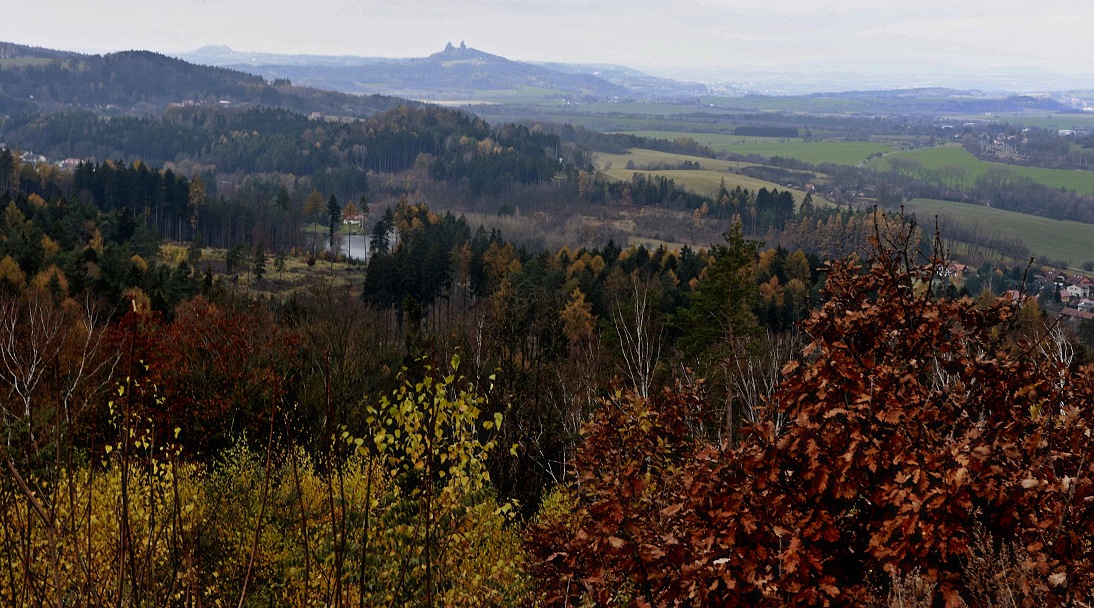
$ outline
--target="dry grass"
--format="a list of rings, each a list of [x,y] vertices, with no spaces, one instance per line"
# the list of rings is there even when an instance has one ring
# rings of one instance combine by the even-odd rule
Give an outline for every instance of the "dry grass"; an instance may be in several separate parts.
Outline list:
[[[365,266],[349,264],[343,261],[330,262],[325,253],[310,266],[307,262],[307,256],[302,252],[286,257],[284,271],[277,271],[274,254],[268,254],[264,277],[256,280],[251,271],[252,259],[248,256],[231,275],[227,274],[225,261],[226,251],[222,249],[203,248],[201,259],[197,262],[195,272],[203,275],[206,268],[210,268],[229,290],[248,293],[261,297],[284,297],[309,291],[316,287],[339,289],[361,289],[364,278]],[[178,252],[185,253],[185,247],[169,244],[164,246],[164,258],[177,264]]]
[[[917,569],[902,576],[894,576],[886,605],[887,608],[931,608],[935,591],[935,586],[927,581],[921,576],[920,571]]]
[[[971,547],[963,573],[963,582],[967,589],[964,605],[980,608],[1017,608],[1029,606],[1047,606],[1049,599],[1045,591],[1047,582],[1044,576],[1037,573],[1023,548],[997,542],[989,535],[977,529],[976,540]],[[918,568],[902,575],[893,576],[889,593],[884,602],[877,604],[881,608],[929,608],[934,605],[937,586],[921,573]]]
[[[572,210],[572,214],[563,212],[549,213],[540,211],[529,215],[519,210],[512,215],[502,216],[464,211],[464,217],[473,230],[481,225],[488,229],[498,228],[506,239],[528,247],[530,251],[542,250],[555,251],[564,246],[572,249],[602,247],[611,239],[624,248],[632,244],[661,245],[679,247],[686,244],[695,247],[706,247],[722,240],[721,233],[729,228],[726,224],[706,216],[698,227],[694,226],[692,213],[649,207],[620,207],[598,206]]]
[[[964,572],[965,581],[968,586],[971,605],[987,608],[1017,608],[1025,606],[1048,606],[1044,589],[1045,581],[1033,568],[1024,549],[1003,543],[997,549],[991,537],[983,533],[978,533],[976,541],[971,548],[969,559]]]

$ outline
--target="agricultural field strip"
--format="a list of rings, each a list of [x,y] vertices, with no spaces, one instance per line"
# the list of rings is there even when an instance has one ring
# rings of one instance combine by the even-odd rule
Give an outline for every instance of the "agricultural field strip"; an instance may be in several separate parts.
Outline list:
[[[979,224],[986,234],[995,233],[999,236],[1022,239],[1030,249],[1031,254],[1039,259],[1070,260],[1073,267],[1094,259],[1094,225],[1077,222],[1056,220],[964,203],[926,199],[913,199],[906,204],[906,208],[917,215],[921,224],[925,226],[933,226],[934,216],[947,217],[966,223]]]
[[[800,138],[762,138],[729,134],[658,131],[628,131],[624,133],[638,136],[671,140],[679,138],[689,138],[718,152],[728,152],[740,154],[755,154],[768,157],[777,156],[793,158],[812,164],[829,163],[848,165],[856,165],[866,160],[871,154],[891,152],[893,148],[888,143],[876,142],[804,141]]]
[[[624,168],[628,162],[632,162],[639,168],[653,164],[664,164],[678,167],[686,161],[698,163],[702,170],[731,171],[745,167],[754,166],[754,163],[722,160],[684,154],[664,152],[640,148],[631,148],[628,154],[595,153],[597,168],[604,169],[610,164],[612,168]]]
[[[1012,169],[1016,174],[1028,177],[1049,187],[1066,189],[1085,194],[1094,194],[1094,171],[1038,168],[983,161],[975,157],[959,145],[951,144],[945,146],[895,153],[886,157],[870,161],[869,166],[878,169],[886,169],[890,158],[898,157],[919,161],[926,169],[938,169],[949,166],[961,167],[968,172],[967,180],[970,186],[978,176],[982,175],[992,168]]]
[[[750,190],[755,191],[761,188],[785,190],[789,190],[794,197],[796,204],[800,204],[806,193],[786,188],[775,183],[736,174],[707,170],[670,170],[654,171],[634,170],[622,168],[613,168],[602,172],[610,178],[621,181],[629,181],[635,173],[654,176],[664,176],[685,187],[697,193],[714,197],[718,191],[720,185],[724,178],[726,189],[732,189],[738,186]]]

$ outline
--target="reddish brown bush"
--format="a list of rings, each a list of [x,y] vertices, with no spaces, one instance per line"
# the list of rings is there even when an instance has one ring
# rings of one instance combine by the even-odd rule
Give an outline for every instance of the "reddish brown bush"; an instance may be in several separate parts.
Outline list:
[[[967,580],[972,546],[987,541],[1000,551],[1024,556],[1025,587],[1016,603],[1032,606],[1034,596],[1055,605],[1089,601],[1094,585],[1094,468],[1090,430],[1094,422],[1094,369],[1071,372],[1020,330],[1016,306],[1006,300],[987,305],[933,297],[929,288],[938,262],[914,265],[907,230],[875,237],[877,252],[866,273],[851,261],[831,265],[827,301],[802,327],[810,342],[800,359],[786,366],[785,379],[768,406],[783,411],[790,422],[779,433],[770,422],[749,429],[734,450],[701,441],[679,412],[709,410],[695,394],[680,390],[648,403],[633,398],[616,401],[595,419],[576,462],[579,481],[569,490],[575,509],[534,526],[529,546],[543,559],[540,580],[552,603],[577,602],[585,595],[604,605],[864,605],[886,597],[892,580],[915,570],[936,592],[935,603],[978,605]]]
[[[225,446],[236,436],[261,437],[273,404],[281,402],[295,372],[299,338],[278,327],[268,310],[256,304],[237,303],[218,305],[199,296],[178,308],[175,320],[154,334],[144,362],[149,366],[147,386],[158,386],[162,399],[152,407],[158,425],[165,429],[181,427],[183,444],[196,451]]]

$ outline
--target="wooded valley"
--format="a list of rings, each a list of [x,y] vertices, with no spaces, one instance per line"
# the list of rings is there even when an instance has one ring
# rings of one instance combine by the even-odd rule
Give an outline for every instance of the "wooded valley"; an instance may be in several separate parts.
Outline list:
[[[1005,207],[1051,187],[991,174],[972,183],[894,157],[885,168],[724,157],[694,139],[599,133],[565,124],[490,123],[461,111],[420,104],[393,105],[356,117],[310,117],[283,107],[227,107],[217,103],[174,104],[155,115],[105,114],[81,107],[0,106],[0,131],[8,143],[74,162],[60,166],[0,148],[0,572],[0,603],[11,606],[1001,606],[1088,605],[1094,592],[1094,319],[1079,309],[1063,317],[1060,283],[1090,296],[1090,280],[1028,260],[1020,245],[997,240],[990,253],[957,264],[946,224],[899,210],[906,195],[979,193]],[[682,173],[746,163],[706,193],[661,170],[635,168],[622,180],[597,167],[597,155],[637,150],[659,159],[688,155]],[[1087,222],[1086,194],[1055,191],[1045,206]],[[85,93],[46,81],[54,103],[64,106]],[[797,136],[785,126],[753,126],[738,136]],[[41,70],[62,83],[68,58],[58,57]],[[367,251],[346,251],[344,241],[366,235]],[[95,75],[110,66],[106,59],[80,68]],[[758,188],[731,181],[751,170]],[[804,188],[807,178],[834,189]]]

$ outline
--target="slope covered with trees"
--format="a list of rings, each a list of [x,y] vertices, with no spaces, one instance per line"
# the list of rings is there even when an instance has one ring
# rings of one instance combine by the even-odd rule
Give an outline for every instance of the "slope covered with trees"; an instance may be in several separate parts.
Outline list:
[[[1091,463],[1086,459],[1092,384],[1080,344],[1041,318],[1035,305],[942,297],[937,260],[916,266],[918,230],[879,214],[870,219],[878,245],[865,268],[851,258],[820,273],[819,259],[747,240],[739,222],[711,249],[617,247],[532,253],[457,217],[406,202],[381,215],[387,242],[376,245],[359,290],[323,288],[274,300],[257,299],[224,278],[194,273],[184,249],[158,248],[129,214],[67,199],[69,185],[38,175],[30,193],[17,187],[1,192],[0,297],[8,340],[1,345],[5,477],[0,482],[1,550],[9,567],[0,574],[0,597],[17,606],[80,600],[181,605],[198,602],[460,605],[550,603],[830,605],[874,601],[905,589],[921,589],[954,606],[1011,591],[1036,602],[1060,605],[1089,595]],[[107,167],[119,184],[148,178],[139,167]],[[995,572],[1020,572],[1020,587],[1002,587]],[[174,185],[193,201],[194,181]]]
[[[169,104],[237,104],[283,108],[305,113],[320,112],[342,115],[367,116],[408,102],[387,96],[358,96],[293,86],[287,81],[271,83],[258,76],[234,70],[197,65],[148,51],[128,51],[103,55],[88,55],[0,43],[0,56],[5,60],[0,65],[0,113],[37,110],[48,111],[83,109],[111,115],[128,114],[143,116],[161,113]]]
[[[63,147],[67,141],[162,150],[174,168],[145,161],[80,163],[71,173],[0,150],[0,602],[9,605],[1080,605],[1091,600],[1094,464],[1088,456],[1094,402],[1091,323],[1073,335],[1026,296],[1022,269],[970,271],[964,289],[1019,290],[974,298],[944,277],[949,263],[913,221],[804,202],[799,208],[787,192],[722,188],[714,200],[682,191],[672,180],[639,176],[612,184],[591,171],[559,133],[511,124],[499,127],[438,107],[401,107],[361,121],[318,121],[284,110],[181,106],[151,119],[17,113],[4,120],[19,137]],[[717,244],[525,248],[495,229],[434,209],[423,192],[532,206],[535,196],[569,201],[589,212],[618,208],[686,213],[694,240],[704,222],[727,228]],[[331,270],[353,278],[271,295],[265,253],[332,260]],[[330,253],[318,253],[321,239],[333,245],[338,225],[355,207],[372,224],[369,259],[336,270]],[[216,271],[206,257],[209,243],[226,246]]]

